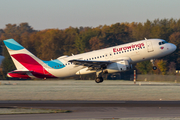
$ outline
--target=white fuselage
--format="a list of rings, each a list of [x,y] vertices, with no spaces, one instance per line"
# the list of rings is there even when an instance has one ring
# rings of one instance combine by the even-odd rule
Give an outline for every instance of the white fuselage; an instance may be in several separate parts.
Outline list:
[[[175,45],[170,43],[161,44],[159,44],[165,40],[159,39],[149,39],[147,40],[143,40],[139,41],[111,47],[84,53],[71,56],[69,56],[59,57],[58,60],[62,62],[65,66],[64,68],[60,69],[54,69],[47,67],[46,68],[47,71],[53,75],[57,77],[65,77],[77,75],[77,72],[82,69],[87,68],[84,66],[79,66],[75,65],[72,63],[68,62],[69,60],[78,59],[86,61],[111,61],[126,60],[131,64],[151,59],[155,59],[169,54],[176,50],[176,46]],[[91,73],[96,71],[91,71],[93,72],[88,72]]]

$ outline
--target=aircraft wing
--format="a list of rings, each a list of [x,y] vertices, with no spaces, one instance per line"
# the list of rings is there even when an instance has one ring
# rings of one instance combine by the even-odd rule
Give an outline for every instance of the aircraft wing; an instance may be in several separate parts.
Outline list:
[[[105,69],[107,66],[108,65],[114,62],[110,61],[88,61],[76,59],[72,60],[67,61],[69,62],[72,62],[73,64],[81,66],[85,66],[92,70],[96,70],[95,69],[97,70],[98,69]]]

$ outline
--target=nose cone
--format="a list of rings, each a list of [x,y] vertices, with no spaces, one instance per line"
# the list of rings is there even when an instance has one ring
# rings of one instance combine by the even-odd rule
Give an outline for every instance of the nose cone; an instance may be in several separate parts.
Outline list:
[[[167,45],[167,47],[166,45],[167,49],[166,53],[169,54],[173,53],[177,48],[177,46],[171,43],[165,44]]]
[[[173,44],[172,43],[171,48],[172,52],[174,52],[177,48],[177,46]]]

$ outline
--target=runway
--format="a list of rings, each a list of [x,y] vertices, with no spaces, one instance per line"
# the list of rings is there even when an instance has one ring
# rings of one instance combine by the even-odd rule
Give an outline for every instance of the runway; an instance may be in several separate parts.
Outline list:
[[[14,106],[23,107],[180,107],[180,101],[76,101],[68,100],[66,101],[0,101],[0,107],[10,107]]]
[[[0,101],[0,106],[1,108],[17,106],[18,107],[35,107],[56,109],[56,108],[60,109],[69,110],[73,111],[70,113],[66,113],[44,114],[34,114],[12,115],[0,115],[0,119],[3,120],[12,120],[16,119],[21,120],[27,119],[26,120],[49,120],[70,119],[110,119],[117,118],[115,119],[130,118],[134,118],[132,119],[139,118],[145,118],[143,117],[152,118],[180,118],[180,101],[74,101],[70,100],[72,101]]]
[[[100,84],[95,84],[94,81],[88,80],[61,80],[57,81],[1,81],[0,90],[0,110],[8,108],[20,107],[37,108],[60,109],[73,111],[69,113],[33,114],[27,114],[5,115],[0,115],[0,120],[48,120],[71,119],[94,119],[92,120],[101,119],[114,119],[129,120],[133,119],[138,120],[155,120],[159,120],[163,119],[167,120],[180,119],[180,102],[179,83],[147,82],[138,82],[135,84],[131,81],[105,81]]]

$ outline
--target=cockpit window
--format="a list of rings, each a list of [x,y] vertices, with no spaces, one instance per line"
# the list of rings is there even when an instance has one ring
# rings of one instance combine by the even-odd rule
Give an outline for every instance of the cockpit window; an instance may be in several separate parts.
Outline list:
[[[166,41],[163,41],[158,43],[160,44],[158,45],[162,45],[169,42]]]

